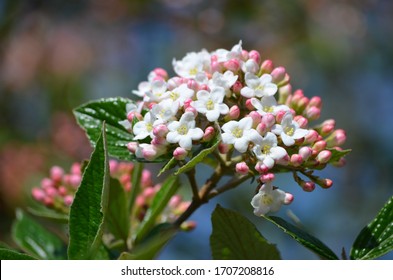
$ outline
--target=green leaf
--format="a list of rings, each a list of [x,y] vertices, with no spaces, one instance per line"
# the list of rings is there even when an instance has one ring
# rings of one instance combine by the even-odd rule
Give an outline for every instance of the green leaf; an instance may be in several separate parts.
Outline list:
[[[287,222],[280,217],[270,216],[264,216],[264,218],[273,223],[282,230],[289,235],[299,243],[310,250],[315,253],[322,258],[332,260],[337,260],[338,258],[333,251],[318,239],[310,234]]]
[[[374,259],[379,257],[387,253],[393,249],[393,195],[379,212],[372,222],[371,222],[360,232],[353,245],[350,254],[351,259]]]
[[[165,172],[175,167],[177,163],[177,161],[173,156],[164,166],[159,172],[158,176],[159,176]]]
[[[99,137],[97,141],[89,162],[83,174],[81,183],[75,195],[74,201],[71,207],[70,212],[69,233],[70,237],[68,251],[68,255],[69,259],[93,259],[98,251],[102,244],[103,225],[107,210],[109,191],[109,170],[108,157],[106,148],[105,125],[103,125],[102,133]]]
[[[337,162],[343,157],[350,153],[353,150],[349,149],[343,150],[338,150],[334,148],[327,148],[327,150],[331,151],[332,155],[329,161],[329,163],[333,163]]]
[[[177,229],[172,225],[168,223],[164,223],[158,225],[154,227],[142,243],[136,246],[130,253],[124,252],[120,255],[119,259],[124,260],[150,260],[155,258],[162,249],[177,233]]]
[[[156,222],[157,218],[162,212],[167,205],[172,196],[175,194],[179,186],[179,182],[176,176],[172,175],[165,180],[160,189],[156,194],[153,199],[152,203],[147,212],[144,219],[139,227],[135,240],[135,244],[140,243],[146,237],[148,233],[154,226]]]
[[[68,215],[56,212],[47,208],[41,207],[43,208],[27,208],[27,211],[33,215],[42,218],[46,218],[46,219],[61,223],[66,224],[67,224],[69,220]]]
[[[59,237],[53,233],[44,228],[44,227],[24,213],[22,210],[18,209],[16,212],[16,219],[13,225],[12,230],[12,235],[15,242],[21,249],[36,258],[48,260],[59,259],[66,259],[65,251],[66,249],[65,245]]]
[[[36,260],[35,258],[26,254],[20,253],[13,250],[6,249],[2,248],[0,248],[0,260]]]
[[[113,234],[116,239],[124,240],[123,246],[126,246],[127,239],[129,234],[130,220],[128,209],[128,203],[125,191],[118,180],[112,178],[110,179],[109,196],[109,200],[110,202],[108,207],[107,218],[106,222],[109,232]]]
[[[131,100],[119,97],[117,98],[107,98],[87,103],[75,109],[74,110],[74,114],[78,123],[85,131],[93,147],[95,146],[95,142],[101,133],[103,120],[106,124],[107,144],[108,155],[125,160],[135,160],[135,156],[129,152],[126,146],[133,138],[131,134],[119,122],[127,119],[126,105],[133,102]]]
[[[249,260],[261,259],[272,260],[280,259],[280,254],[275,245],[269,244],[256,228],[249,220],[237,212],[223,208],[218,204],[212,215],[212,222],[213,230],[210,239],[210,243],[213,259],[218,260],[228,259]]]
[[[129,196],[128,207],[128,213],[133,213],[133,210],[136,198],[140,191],[141,187],[141,182],[143,170],[143,164],[141,163],[135,163],[132,171],[131,178],[131,191]]]
[[[191,160],[181,167],[174,173],[176,176],[182,173],[186,172],[190,170],[196,165],[201,162],[209,155],[214,152],[221,140],[221,135],[217,134],[216,138],[213,141],[208,147],[204,149],[191,159]]]

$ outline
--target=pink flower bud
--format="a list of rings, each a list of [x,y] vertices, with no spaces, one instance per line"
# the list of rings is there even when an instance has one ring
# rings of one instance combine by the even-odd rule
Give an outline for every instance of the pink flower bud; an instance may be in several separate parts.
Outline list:
[[[231,107],[227,116],[228,116],[230,120],[233,120],[239,118],[240,114],[240,110],[238,106],[236,105],[235,105]]]
[[[194,115],[195,118],[198,114],[197,110],[193,107],[189,106],[189,107],[185,109],[185,112],[192,112]]]
[[[249,168],[247,164],[245,163],[247,162],[241,162],[236,164],[236,172],[243,175],[247,175],[249,171]]]
[[[143,188],[151,186],[152,184],[151,172],[149,170],[145,169],[142,172],[141,185]]]
[[[147,160],[154,160],[157,155],[157,146],[153,145],[149,145],[142,148],[142,156]]]
[[[308,125],[308,120],[304,117],[300,115],[298,115],[294,117],[294,120],[298,123],[301,128],[306,128]]]
[[[117,171],[118,166],[118,162],[116,160],[112,160],[112,158],[109,162],[109,165],[110,173],[113,174]]]
[[[52,197],[52,198],[58,195],[57,189],[55,188],[48,188],[44,190],[46,191],[45,192],[48,197]]]
[[[249,58],[249,52],[246,50],[242,50],[241,55],[241,59],[244,60],[248,60]]]
[[[346,165],[346,159],[344,157],[340,158],[338,161],[332,163],[333,166],[338,167],[342,167]]]
[[[294,197],[293,195],[289,193],[285,193],[284,204],[287,205],[291,204],[293,202],[294,198]]]
[[[158,125],[153,128],[153,134],[158,137],[165,137],[169,130],[168,129],[166,125],[162,124]]]
[[[43,201],[44,205],[46,205],[48,207],[52,207],[54,204],[54,199],[52,197],[46,196]]]
[[[75,189],[80,185],[81,181],[81,175],[78,175],[74,174],[70,176],[69,180],[69,184],[75,188]]]
[[[73,163],[70,170],[72,175],[73,174],[81,175],[81,164],[79,163]]]
[[[52,188],[54,187],[54,183],[51,179],[47,178],[44,178],[41,182],[41,186],[43,189]]]
[[[322,151],[318,154],[317,159],[321,164],[327,163],[330,159],[332,155],[331,151],[327,150],[324,150]]]
[[[262,183],[265,183],[273,181],[275,179],[275,175],[272,173],[265,173],[267,174],[262,174],[259,178]]]
[[[261,68],[262,73],[271,73],[273,70],[274,66],[272,61],[270,60],[267,60],[263,61],[260,68]]]
[[[261,57],[259,52],[255,50],[251,50],[248,55],[250,59],[252,59],[259,65],[261,62]]]
[[[305,137],[305,143],[311,144],[315,142],[318,139],[319,135],[316,131],[311,129]]]
[[[156,192],[155,188],[151,187],[145,189],[144,188],[143,195],[145,199],[149,199],[153,197],[154,196]]]
[[[255,74],[256,73],[259,71],[259,66],[254,60],[250,59],[246,61],[243,65],[243,71],[253,73]]]
[[[255,166],[255,170],[261,174],[264,174],[268,172],[269,170],[269,169],[266,165],[261,162],[257,162],[257,164]]]
[[[285,115],[286,115],[287,111],[279,110],[281,111],[277,112],[276,117],[276,121],[277,123],[281,123],[282,120]]]
[[[238,60],[236,59],[231,59],[228,61],[224,62],[224,67],[233,72],[237,72],[240,68],[240,65]]]
[[[310,107],[314,106],[320,109],[321,109],[322,105],[322,100],[319,96],[315,96],[311,98],[309,104]]]
[[[311,107],[305,110],[305,116],[310,120],[316,120],[320,117],[321,111],[320,109],[314,106]]]
[[[324,121],[321,126],[321,134],[323,135],[327,135],[331,133],[335,128],[335,121],[333,119],[329,119],[329,120]]]
[[[310,181],[305,182],[304,180],[301,184],[302,189],[307,192],[312,192],[315,188],[315,183]]]
[[[32,195],[34,199],[40,202],[42,202],[46,196],[45,192],[41,189],[36,187],[32,189]]]
[[[211,61],[211,68],[213,72],[221,72],[221,68],[222,68],[220,63],[216,61]]]
[[[170,79],[167,82],[167,88],[168,90],[172,90],[177,87],[181,85],[182,83],[182,78],[178,77],[174,77]]]
[[[262,117],[261,122],[265,124],[267,128],[270,128],[275,124],[276,120],[275,116],[273,114],[267,113],[269,114],[266,114]]]
[[[139,146],[137,142],[130,142],[127,144],[127,148],[131,153],[135,154],[136,151],[138,147]]]
[[[346,132],[342,129],[337,129],[339,130],[335,130],[332,134],[327,140],[328,145],[329,147],[340,146],[344,144],[346,140]]]
[[[309,102],[309,98],[305,96],[301,98],[300,99],[297,103],[296,105],[297,105],[298,110],[303,111],[307,106]]]
[[[308,159],[312,154],[312,149],[309,147],[303,147],[299,149],[299,155],[302,157],[303,161],[307,161]]]
[[[327,143],[323,140],[319,140],[321,141],[317,141],[313,146],[312,149],[317,152],[319,152],[325,149],[327,145]]]
[[[125,191],[128,192],[130,191],[132,186],[131,182],[127,182],[127,183],[123,185]]]
[[[290,162],[292,165],[296,167],[301,165],[303,163],[303,159],[302,156],[301,156],[298,154],[293,154],[292,156],[291,154]]]
[[[296,90],[293,94],[291,101],[292,104],[297,104],[300,100],[300,99],[304,97],[304,94],[302,90]]]
[[[277,160],[276,163],[284,166],[288,165],[290,161],[290,159],[289,155],[286,155],[282,158]]]
[[[278,92],[279,97],[278,99],[278,103],[283,104],[285,104],[290,105],[289,98],[292,92],[292,88],[291,84],[288,83],[288,84],[279,87]]]
[[[258,124],[256,128],[256,130],[260,135],[264,135],[267,131],[268,130],[266,124],[262,122]]]
[[[67,206],[71,206],[73,202],[74,198],[73,196],[69,195],[68,195],[64,197],[64,201],[63,199],[65,205]]]
[[[271,73],[272,79],[273,77],[272,81],[277,84],[278,84],[283,80],[284,80],[286,72],[285,68],[280,66],[280,67],[275,68]]]
[[[329,188],[333,185],[333,181],[331,179],[327,179],[328,178],[324,179],[319,179],[315,182],[323,188]]]
[[[174,150],[173,155],[173,157],[178,160],[184,160],[187,156],[188,152],[184,148],[178,147]]]
[[[58,190],[58,194],[61,196],[65,196],[68,192],[66,187],[64,186],[59,186]]]
[[[241,82],[240,81],[236,81],[234,85],[232,87],[233,92],[236,94],[240,94],[240,92],[243,86]]]
[[[194,91],[198,91],[199,87],[199,85],[195,80],[191,79],[189,81],[188,79],[187,86],[188,88],[194,90]]]
[[[245,103],[246,108],[250,111],[253,111],[255,109],[251,102],[251,98],[249,99],[247,99]]]
[[[191,106],[191,102],[193,102],[193,100],[191,99],[187,99],[184,101],[184,105],[183,106],[185,109]]]
[[[211,140],[215,135],[215,131],[214,127],[210,126],[208,126],[205,130],[204,132],[203,141],[206,141],[207,142]]]
[[[218,149],[221,154],[225,154],[228,153],[228,152],[230,148],[231,147],[227,144],[221,143],[218,145]]]
[[[256,111],[251,111],[253,112],[250,112],[248,116],[252,118],[253,122],[253,127],[256,127],[261,121],[262,116]]]
[[[57,166],[53,166],[50,171],[50,177],[53,181],[58,182],[60,182],[61,181],[64,174],[64,170],[61,167]]]
[[[135,201],[136,206],[139,208],[144,206],[146,202],[145,197],[144,199],[143,195],[138,195]]]
[[[179,205],[182,201],[182,199],[180,195],[174,195],[171,199],[170,198],[169,205],[171,208],[175,208],[179,206]]]
[[[155,75],[162,77],[163,79],[167,79],[168,78],[168,74],[167,74],[166,70],[165,70],[161,68],[155,68],[153,71]]]

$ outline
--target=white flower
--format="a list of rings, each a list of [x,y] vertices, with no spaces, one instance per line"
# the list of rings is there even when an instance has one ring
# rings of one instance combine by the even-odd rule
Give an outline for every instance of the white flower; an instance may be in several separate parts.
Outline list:
[[[232,51],[229,51],[225,49],[218,49],[214,52],[212,53],[217,57],[217,61],[220,62],[224,62],[229,60],[233,58],[236,59],[241,59],[242,55],[242,41],[239,41],[239,43],[233,46],[231,50]]]
[[[224,132],[222,135],[222,142],[225,144],[233,144],[236,150],[242,153],[246,152],[248,148],[249,142],[258,143],[262,140],[262,136],[254,129],[252,127],[253,121],[251,117],[246,117],[238,121],[230,121],[226,123],[221,127]]]
[[[133,127],[133,132],[135,136],[133,139],[136,140],[140,140],[145,138],[149,136],[152,138],[154,137],[153,132],[154,123],[155,119],[153,115],[149,112],[147,112],[144,117],[144,120],[142,121],[137,122]]]
[[[172,120],[176,114],[178,110],[179,106],[179,102],[175,102],[171,99],[165,99],[159,103],[154,105],[151,110],[151,111],[156,118],[162,122],[160,123],[165,123]]]
[[[179,76],[187,78],[194,78],[198,73],[203,72],[209,70],[210,64],[210,54],[206,50],[202,50],[202,51],[198,53],[194,52],[188,53],[182,60],[178,61],[174,59],[172,63],[175,71]]]
[[[168,124],[169,131],[166,138],[169,143],[179,143],[179,146],[187,150],[191,150],[192,146],[192,140],[198,140],[202,138],[204,133],[201,128],[195,128],[195,115],[191,112],[187,112],[182,115],[179,121],[173,121]]]
[[[133,90],[132,93],[138,96],[143,97],[147,94],[146,93],[150,91],[151,89],[151,83],[147,81],[142,81],[144,82],[140,82],[138,86],[138,90]]]
[[[144,101],[149,102],[158,102],[162,101],[165,97],[164,93],[165,93],[167,89],[167,85],[165,81],[160,80],[156,80],[151,83],[151,87],[150,90],[145,93],[145,96]]]
[[[243,96],[248,98],[255,97],[272,96],[276,93],[278,88],[276,84],[272,83],[272,76],[269,74],[264,74],[260,77],[257,76],[249,72],[248,71],[245,75],[245,81],[247,85],[247,86],[242,88],[241,93]]]
[[[137,105],[139,106],[135,105],[137,104],[131,103],[126,104],[126,108],[127,116],[131,113],[135,112],[136,113],[140,113],[142,109],[143,105],[143,102],[141,102]],[[128,130],[131,130],[132,128],[132,126],[129,120],[127,118],[126,120],[120,121],[119,120],[119,124],[120,124]]]
[[[281,147],[277,146],[277,136],[270,132],[267,132],[260,143],[256,144],[253,148],[253,151],[257,158],[259,160],[270,169],[274,166],[275,160],[278,160],[284,157],[287,153],[285,149]]]
[[[224,95],[225,97],[225,92],[224,88],[220,87],[216,87],[210,92],[205,90],[201,90],[197,92],[197,101],[193,101],[190,105],[196,109],[199,112],[205,115],[207,119],[211,122],[215,121],[219,118],[220,114],[227,114],[229,111],[229,107],[223,103]]]
[[[283,142],[286,146],[290,146],[294,144],[295,144],[295,140],[300,139],[304,137],[308,134],[308,130],[300,128],[299,124],[295,121],[293,119],[293,115],[289,112],[284,115],[284,116],[281,122],[281,125],[277,124],[273,126],[271,131],[277,135],[280,135]]]
[[[226,95],[230,95],[231,91],[228,89],[234,85],[237,80],[238,76],[233,74],[233,72],[228,70],[223,74],[222,74],[218,72],[214,72],[214,73],[211,80],[210,79],[208,84],[211,89],[213,89],[216,87],[220,87],[224,89],[226,94]]]
[[[183,106],[185,101],[188,99],[192,98],[194,95],[194,90],[190,89],[186,84],[183,84],[178,87],[175,88],[171,91],[167,91],[164,96],[165,98],[169,98],[173,100],[175,102],[179,103],[179,106]]]
[[[253,59],[249,59],[244,63],[242,65],[242,71],[245,73],[249,72],[254,74],[258,72],[260,68],[256,61]]]
[[[274,189],[269,181],[261,186],[258,193],[252,198],[251,204],[254,208],[254,214],[258,216],[262,216],[270,212],[274,212],[278,211],[285,202],[286,193],[283,191],[278,189]]]
[[[251,100],[251,104],[256,108],[258,113],[263,116],[264,115],[268,113],[275,115],[280,111],[288,111],[290,110],[288,106],[284,105],[277,105],[277,102],[274,96],[263,96],[260,100],[256,98],[252,98]]]

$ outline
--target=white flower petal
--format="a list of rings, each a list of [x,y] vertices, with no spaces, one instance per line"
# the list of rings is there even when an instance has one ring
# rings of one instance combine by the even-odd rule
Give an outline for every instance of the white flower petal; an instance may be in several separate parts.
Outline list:
[[[274,163],[275,163],[273,158],[269,156],[266,156],[263,161],[263,164],[267,166],[270,170],[274,165]]]
[[[295,140],[294,139],[283,132],[280,135],[284,144],[287,146],[291,146],[295,144]]]
[[[236,139],[232,134],[231,132],[226,132],[221,135],[222,139],[222,143],[227,144],[234,144]]]
[[[180,140],[181,136],[175,131],[171,131],[170,133],[169,131],[166,137],[166,140],[170,143],[178,143]]]
[[[187,150],[191,150],[192,146],[192,139],[190,137],[186,136],[181,136],[179,142],[179,146]]]
[[[243,87],[241,90],[241,95],[247,98],[250,98],[255,96],[255,94],[254,90],[248,87]]]
[[[220,112],[217,107],[216,109],[212,110],[208,110],[206,113],[206,117],[210,122],[214,122],[214,121],[218,120],[218,119],[220,115]]]
[[[188,134],[191,136],[192,140],[198,140],[202,138],[204,134],[203,130],[199,128],[192,128],[191,130],[190,128]]]
[[[247,151],[249,142],[246,138],[237,138],[234,144],[235,149],[241,153],[243,153]]]

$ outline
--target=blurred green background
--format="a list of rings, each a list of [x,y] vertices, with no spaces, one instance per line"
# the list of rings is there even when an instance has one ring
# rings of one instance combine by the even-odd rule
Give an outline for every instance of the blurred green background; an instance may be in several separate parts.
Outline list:
[[[250,0],[209,1],[205,0],[87,0],[83,1],[39,0],[0,0],[0,241],[11,242],[9,232],[15,207],[25,207],[29,202],[29,190],[36,185],[54,163],[68,169],[72,162],[88,158],[91,150],[83,132],[78,128],[72,115],[72,108],[92,99],[116,96],[132,97],[131,93],[154,67],[164,67],[172,76],[171,63],[173,58],[181,59],[187,52],[231,47],[242,39],[244,49],[260,51],[263,59],[272,59],[276,66],[285,66],[290,75],[294,88],[302,88],[307,96],[320,95],[324,101],[322,119],[335,118],[337,126],[346,130],[348,139],[345,148],[352,148],[353,152],[347,157],[348,165],[341,169],[329,168],[319,174],[334,180],[334,186],[328,190],[317,189],[312,193],[303,193],[288,176],[278,176],[277,185],[296,196],[293,204],[282,209],[278,214],[285,218],[289,210],[300,219],[304,227],[321,239],[339,255],[343,247],[348,251],[361,228],[371,220],[393,192],[393,123],[393,1],[371,0],[349,1],[329,0],[272,0],[268,1]],[[312,259],[316,257],[275,228],[253,215],[250,200],[255,186],[245,185],[208,204],[191,217],[198,222],[198,228],[191,233],[180,233],[161,254],[162,259],[209,259],[210,214],[216,203],[242,212],[256,223],[266,238],[277,244],[285,259]],[[393,259],[392,252],[382,258]]]

